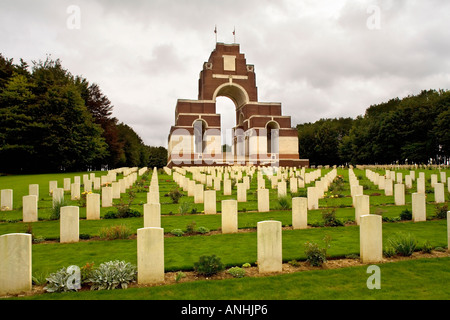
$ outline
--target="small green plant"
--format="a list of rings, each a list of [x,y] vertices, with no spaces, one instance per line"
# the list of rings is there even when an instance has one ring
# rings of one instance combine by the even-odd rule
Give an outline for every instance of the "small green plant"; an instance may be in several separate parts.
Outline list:
[[[411,256],[414,252],[417,247],[417,242],[415,238],[411,235],[410,234],[404,235],[402,234],[395,237],[388,239],[388,243],[392,246],[399,255],[406,256]]]
[[[182,194],[178,188],[177,188],[170,190],[169,194],[168,194],[174,204],[178,204],[179,200],[182,196]]]
[[[205,234],[210,232],[210,230],[208,228],[201,226],[197,228],[196,232],[197,232],[201,234]]]
[[[425,242],[422,247],[422,252],[425,253],[431,253],[433,248],[430,242],[428,240],[426,241]]]
[[[448,208],[448,204],[445,204],[441,205],[437,204],[435,207],[436,209],[435,214],[435,218],[438,219],[446,219],[447,217]]]
[[[46,278],[47,284],[44,288],[45,291],[50,293],[63,292],[76,291],[76,289],[72,288],[68,285],[69,283],[69,278],[74,274],[70,272],[68,272],[68,270],[64,267],[58,271],[54,273],[50,274],[48,278]]]
[[[131,235],[132,234],[131,230],[128,226],[124,225],[116,225],[118,226],[114,226],[101,228],[100,233],[100,238],[102,239],[109,240],[124,239],[128,239]]]
[[[324,226],[328,227],[332,227],[343,226],[344,224],[342,221],[336,218],[336,209],[333,209],[329,211],[323,211],[322,213],[322,217],[324,222]]]
[[[91,290],[113,290],[119,288],[126,289],[129,284],[136,281],[136,267],[133,265],[124,261],[120,261],[116,260],[100,264],[98,268],[94,269],[87,280],[87,282],[91,284]]]
[[[186,274],[180,271],[176,273],[175,278],[176,283],[178,283],[181,279],[186,277]]]
[[[289,210],[291,207],[291,205],[289,197],[285,196],[283,196],[278,198],[278,206],[280,210]]]
[[[186,228],[186,234],[195,234],[196,232],[196,223],[197,222],[193,221],[187,225]]]
[[[408,209],[404,209],[400,214],[400,220],[404,221],[407,220],[412,220],[412,212]]]
[[[392,257],[398,254],[395,248],[391,245],[388,245],[383,248],[383,255],[388,258]]]
[[[291,266],[296,267],[298,267],[300,265],[298,261],[296,260],[292,260],[288,262]]]
[[[174,229],[170,232],[173,236],[174,235],[178,237],[180,237],[184,235],[184,232],[180,229]]]
[[[92,263],[87,262],[84,266],[80,268],[81,277],[81,281],[82,283],[86,282],[89,278],[91,274],[94,269],[94,265],[95,265],[92,261]]]
[[[189,213],[189,212],[191,209],[191,204],[189,202],[185,201],[186,202],[182,202],[179,207],[179,213],[181,214],[185,214]]]
[[[65,200],[63,199],[60,200],[55,202],[54,201],[49,220],[59,220],[60,216],[60,212],[62,207],[66,206]]]
[[[241,278],[245,276],[246,275],[246,271],[243,269],[239,267],[233,267],[228,270],[227,273],[231,275],[235,278]]]
[[[242,268],[250,268],[251,266],[251,264],[249,263],[244,263],[242,266]]]
[[[207,276],[211,276],[223,270],[224,270],[224,266],[222,263],[220,258],[215,255],[210,255],[212,256],[200,256],[199,261],[194,263],[194,270],[200,275]]]
[[[317,243],[311,242],[309,242],[305,243],[305,252],[307,259],[306,259],[308,263],[312,266],[320,266],[327,261],[327,251],[330,247],[331,237],[327,235],[323,240],[325,243],[325,245],[322,249]]]

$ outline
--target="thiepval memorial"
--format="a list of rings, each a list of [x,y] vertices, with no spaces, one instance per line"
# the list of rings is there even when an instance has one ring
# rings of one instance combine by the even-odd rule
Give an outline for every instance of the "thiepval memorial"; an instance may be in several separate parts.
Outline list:
[[[240,44],[232,44],[216,43],[216,47],[200,72],[198,100],[178,100],[175,110],[175,125],[171,127],[168,142],[168,167],[195,166],[221,166],[244,165],[266,166],[309,167],[309,161],[300,159],[298,144],[298,134],[296,129],[291,127],[291,117],[283,115],[281,103],[267,102],[259,102],[256,82],[255,67],[247,63],[244,54],[240,52]],[[236,114],[236,124],[229,135],[225,135],[221,127],[221,115],[216,113],[216,101],[217,97],[227,97],[235,103],[235,110],[229,110]],[[231,141],[225,141],[224,136],[229,136]],[[223,148],[225,144],[232,148]]]

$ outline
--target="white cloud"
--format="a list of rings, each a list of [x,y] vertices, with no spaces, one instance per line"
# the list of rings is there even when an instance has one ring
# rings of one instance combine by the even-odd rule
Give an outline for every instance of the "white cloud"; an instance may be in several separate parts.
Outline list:
[[[284,114],[292,116],[292,125],[328,117],[356,117],[371,105],[431,88],[450,89],[450,63],[447,57],[450,50],[450,21],[446,18],[450,5],[443,1],[382,0],[352,1],[337,0],[309,1],[288,0],[282,1],[255,0],[247,1],[171,0],[133,1],[103,0],[91,1],[46,0],[34,1],[0,1],[0,41],[3,55],[16,61],[23,57],[26,61],[45,59],[46,53],[60,59],[68,70],[98,84],[114,105],[114,115],[132,127],[148,145],[166,145],[168,133],[174,122],[174,111],[177,99],[196,99],[198,94],[198,74],[214,47],[214,25],[218,27],[218,41],[233,43],[232,30],[236,27],[238,42],[249,64],[255,64],[259,97],[260,101],[282,102]],[[69,5],[78,5],[81,10],[81,30],[69,30],[66,25],[68,15],[66,10]],[[370,4],[380,7],[380,30],[367,29],[368,10]],[[234,118],[227,113],[223,117],[228,123]]]

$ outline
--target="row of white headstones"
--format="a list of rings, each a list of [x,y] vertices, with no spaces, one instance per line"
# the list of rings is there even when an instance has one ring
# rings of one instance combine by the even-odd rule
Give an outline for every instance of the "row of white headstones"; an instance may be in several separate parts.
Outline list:
[[[144,204],[144,228],[137,229],[137,246],[138,284],[152,284],[164,282],[164,229],[160,227],[160,203],[155,202]],[[31,235],[23,234],[7,234],[0,237],[0,294],[11,294],[31,290]],[[260,221],[257,225],[257,247],[258,267],[260,273],[282,272],[282,226],[280,221]],[[383,254],[382,243],[382,216],[374,214],[366,213],[360,210],[358,215],[358,205],[355,201],[355,215],[360,226],[360,258],[363,263],[376,263],[382,261]],[[224,200],[222,208],[222,232],[237,232],[237,200]],[[306,228],[308,205],[308,198],[293,198],[293,224],[295,214],[299,212],[301,228]],[[76,213],[70,214],[61,212],[61,226],[65,225],[71,234],[79,222],[79,217]],[[336,175],[335,168],[319,180],[332,182]],[[173,173],[175,181],[181,186],[187,184],[177,174],[182,175],[183,171],[178,170]],[[153,172],[150,192],[159,189],[157,175]],[[319,198],[328,188],[328,183],[324,183],[325,189],[314,190],[315,197]],[[349,170],[351,185],[355,185],[357,180],[353,172]],[[75,232],[73,241],[68,242],[77,242],[79,236]],[[159,210],[147,210],[149,205]],[[218,190],[205,190],[204,194],[209,191],[215,192]],[[371,176],[370,170],[365,173]],[[266,189],[260,188],[257,193]],[[447,236],[450,242],[450,231]],[[354,195],[356,199],[362,195]],[[64,222],[65,216],[70,217]],[[283,180],[283,175],[278,176]],[[63,226],[60,230],[63,234]],[[208,196],[204,196],[205,201]]]

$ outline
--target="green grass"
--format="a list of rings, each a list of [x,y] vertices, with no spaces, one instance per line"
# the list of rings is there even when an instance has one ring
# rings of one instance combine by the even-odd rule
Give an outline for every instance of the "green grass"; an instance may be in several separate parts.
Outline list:
[[[306,297],[313,299],[351,299],[344,279],[356,277],[353,270],[323,271],[259,279],[243,279],[239,282],[225,280],[214,284],[200,282],[185,284],[172,288],[130,289],[130,293],[114,292],[78,293],[74,295],[46,295],[42,298],[75,298],[85,295],[92,299],[112,298],[117,300],[121,294],[127,299],[135,294],[139,297],[146,294],[157,299],[171,298],[180,299],[210,299],[228,299],[223,292],[230,292],[237,285],[237,299],[251,299],[253,293],[241,293],[248,287],[247,291],[254,291],[268,299],[302,299]],[[0,234],[24,232],[30,227],[35,236],[47,239],[59,239],[59,221],[49,221],[52,201],[48,191],[48,181],[56,179],[61,187],[65,177],[81,176],[86,173],[59,174],[18,176],[0,176],[0,189],[14,188],[14,211],[0,213]],[[215,254],[229,267],[249,262],[254,264],[257,258],[256,245],[256,231],[229,235],[215,235],[165,238],[165,271],[191,270],[200,256]],[[34,244],[32,248],[33,266],[33,275],[41,277],[70,265],[82,266],[89,262],[98,265],[103,262],[119,259],[136,264],[137,240],[115,240],[81,242],[73,244]],[[342,257],[352,254],[359,254],[359,227],[354,225],[335,228],[313,228],[305,230],[283,230],[283,261],[304,260],[303,244],[307,241],[321,242],[325,235],[330,235],[332,239],[329,257]],[[171,176],[159,174],[160,197],[162,212],[162,226],[167,234],[174,229],[186,230],[187,225],[195,221],[198,228],[202,226],[212,230],[219,230],[221,226],[221,215],[202,215],[203,204],[193,204],[193,199],[184,192],[180,202],[189,202],[192,208],[197,208],[197,214],[177,215],[180,204],[173,204],[170,198],[166,196],[176,185]],[[259,221],[272,220],[281,221],[283,226],[289,226],[293,223],[291,210],[278,210],[277,189],[270,190],[270,212],[262,213],[257,212],[256,185],[256,174],[252,180],[246,203],[239,203],[238,228],[255,228]],[[419,223],[383,223],[383,241],[400,233],[410,233],[417,239],[420,247],[427,239],[432,246],[447,247],[447,220],[431,220]],[[345,178],[341,189],[330,192],[318,202],[321,209],[308,211],[308,224],[319,225],[322,221],[322,211],[335,209],[337,218],[343,221],[354,221],[354,209],[351,201],[348,178],[348,170],[338,168],[338,174]],[[371,214],[380,214],[388,218],[397,218],[404,209],[411,209],[411,194],[415,189],[407,191],[405,206],[394,206],[394,197],[388,197],[367,179],[363,170],[354,169],[355,173],[364,187],[364,193],[370,195]],[[80,233],[98,237],[102,228],[125,224],[135,234],[136,230],[143,227],[143,218],[86,220],[86,208],[80,207]],[[28,193],[28,184],[40,184],[39,215],[40,221],[30,224],[20,222],[22,218],[21,198]],[[429,281],[423,289],[426,297],[441,296],[448,297],[448,292],[443,296],[440,281]],[[147,200],[146,188],[137,191],[131,208],[143,213],[143,205]],[[363,299],[383,299],[383,295],[369,291],[365,289],[355,295]],[[432,193],[427,193],[427,214],[430,219],[435,213],[434,197]],[[394,288],[386,297],[399,300],[409,292],[415,292],[412,284],[408,290],[397,292]],[[449,268],[434,270],[435,263],[423,264],[442,278],[448,277]],[[221,191],[217,191],[217,211],[221,212],[221,200],[236,198],[236,188],[231,196],[223,196]],[[301,288],[293,289],[288,294],[278,287],[289,287],[297,281],[302,281]],[[429,176],[438,170],[416,170],[426,172],[427,190],[431,190]],[[418,289],[423,282],[410,275]],[[70,193],[65,193],[69,205],[78,205],[77,201],[69,201]],[[109,211],[116,208],[100,208],[102,217]],[[299,189],[298,194],[289,196],[305,196],[305,189]],[[127,202],[129,194],[122,194],[122,199]],[[322,176],[331,170],[322,169]],[[174,292],[180,288],[184,295]],[[266,180],[266,187],[270,188],[270,181]],[[96,172],[97,177],[107,172]],[[148,187],[150,180],[142,182]],[[405,265],[402,272],[408,273]],[[431,294],[435,286],[436,295]],[[339,194],[338,198],[328,196]]]
[[[291,274],[254,278],[229,279],[217,281],[209,281],[205,280],[171,285],[142,288],[132,288],[125,290],[106,291],[96,292],[88,291],[73,293],[51,294],[38,295],[25,298],[37,300],[45,299],[58,300],[108,300],[112,299],[117,300],[446,300],[450,299],[450,291],[448,287],[450,280],[449,258],[413,260],[392,263],[379,264],[381,277],[381,288],[371,290],[367,288],[367,280],[370,275],[367,271],[367,266],[362,266],[331,270],[323,270],[300,272]]]

